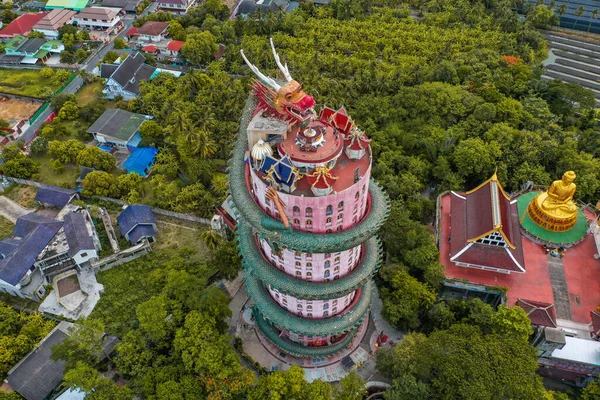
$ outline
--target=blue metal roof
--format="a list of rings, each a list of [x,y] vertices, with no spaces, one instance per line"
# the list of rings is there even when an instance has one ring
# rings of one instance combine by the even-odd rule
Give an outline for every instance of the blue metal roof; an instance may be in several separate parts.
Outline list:
[[[81,213],[68,213],[64,218],[64,230],[69,248],[68,255],[73,256],[82,250],[95,250],[93,239],[86,226],[86,217]]]
[[[156,220],[150,207],[142,205],[131,205],[121,212],[117,218],[117,222],[120,230],[123,236],[130,232],[133,228],[140,224],[150,224],[148,225],[156,224]]]
[[[9,238],[4,240],[0,241],[0,260],[5,258],[9,256],[18,246],[19,244],[19,240],[17,240]]]
[[[152,225],[144,225],[139,225],[132,229],[129,234],[129,240],[131,244],[135,244],[144,238],[148,238],[156,236],[156,231]]]
[[[46,203],[56,206],[63,207],[67,204],[73,195],[77,193],[75,190],[68,189],[57,187],[39,187],[35,200]]]
[[[23,239],[29,234],[33,232],[36,228],[42,225],[54,226],[58,226],[57,232],[62,226],[62,222],[55,219],[38,214],[32,212],[18,218],[17,219],[12,235]]]
[[[127,159],[124,163],[123,168],[129,173],[134,172],[138,174],[143,177],[147,176],[147,170],[149,170],[154,163],[158,149],[151,147],[144,147],[142,148],[136,148]]]
[[[267,156],[265,159],[263,164],[259,170],[261,172],[266,174],[267,172],[270,168],[278,163],[278,161],[277,159],[270,156]]]
[[[270,171],[272,172],[272,177],[277,183],[286,185],[291,186],[296,179],[296,172],[294,172],[293,166],[290,159],[287,155],[279,160],[278,160],[270,156],[266,157],[260,171],[266,174]]]
[[[0,279],[12,285],[18,284],[35,262],[37,257],[48,244],[60,229],[62,225],[58,220],[59,224],[45,224],[39,225],[30,233],[26,237],[19,241],[20,245],[6,258],[0,261]]]

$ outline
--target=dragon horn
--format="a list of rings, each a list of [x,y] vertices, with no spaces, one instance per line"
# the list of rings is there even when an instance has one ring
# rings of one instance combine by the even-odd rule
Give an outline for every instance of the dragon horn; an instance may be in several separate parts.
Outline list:
[[[273,79],[267,76],[260,72],[260,71],[257,67],[250,63],[250,62],[245,55],[243,50],[239,50],[243,58],[246,63],[250,68],[258,77],[263,83],[269,86],[275,90],[277,93],[281,88],[281,86],[276,83]]]
[[[272,38],[270,38],[270,42],[274,57],[277,64],[279,68],[288,82],[292,82],[292,78],[290,74],[287,65],[288,64],[282,65],[280,58],[276,51]]]

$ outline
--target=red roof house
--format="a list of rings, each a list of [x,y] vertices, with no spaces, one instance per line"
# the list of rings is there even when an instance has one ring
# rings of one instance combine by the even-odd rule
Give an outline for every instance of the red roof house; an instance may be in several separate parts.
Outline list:
[[[556,312],[553,304],[542,302],[523,299],[519,298],[515,304],[526,311],[533,325],[550,327],[555,328],[557,327],[556,318]]]
[[[131,37],[130,38],[135,36],[139,36],[139,32],[138,34],[139,28],[137,27],[132,27],[124,34],[129,37]]]
[[[152,45],[149,45],[142,47],[142,49],[143,52],[152,53],[159,53],[159,52],[156,46]]]
[[[44,17],[49,13],[43,12],[41,13],[34,13],[24,14],[20,16],[4,27],[0,32],[0,39],[12,38],[18,35],[26,36],[32,31],[34,26]]]
[[[167,49],[172,55],[176,55],[181,49],[182,47],[185,43],[184,41],[172,40],[167,45]]]
[[[495,173],[491,178],[474,189],[465,193],[451,192],[450,223],[450,261],[459,266],[487,270],[509,274],[525,272],[524,256],[522,246],[517,206],[516,200],[512,200],[507,196],[497,178]]]

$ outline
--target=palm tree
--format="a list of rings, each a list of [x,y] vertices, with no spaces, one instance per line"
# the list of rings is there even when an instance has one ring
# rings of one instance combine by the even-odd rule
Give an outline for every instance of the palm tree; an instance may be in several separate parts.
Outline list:
[[[214,251],[216,249],[223,239],[222,235],[212,229],[208,229],[200,233],[200,237],[210,251]]]
[[[575,11],[575,14],[578,18],[577,17],[574,27],[573,25],[573,29],[575,29],[579,22],[579,17],[580,18],[585,14],[585,10],[583,6],[579,6]]]
[[[598,19],[599,10],[598,9],[594,9],[591,13],[591,19],[588,26],[588,32],[590,32],[592,22],[594,21],[592,20]]]
[[[561,4],[557,12],[559,16],[558,20],[558,24],[560,27],[560,21],[562,16],[566,13],[567,9],[568,9],[566,4],[562,3],[564,4]]]
[[[214,141],[210,136],[210,132],[205,129],[195,130],[195,139],[193,145],[194,153],[198,155],[202,159],[210,158],[216,153],[217,149],[216,145]]]

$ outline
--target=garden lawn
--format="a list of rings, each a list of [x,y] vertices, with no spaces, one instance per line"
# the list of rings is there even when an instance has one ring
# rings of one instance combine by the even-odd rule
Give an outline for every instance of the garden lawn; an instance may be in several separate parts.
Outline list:
[[[51,157],[46,154],[38,155],[32,156],[32,159],[40,164],[40,172],[32,178],[33,179],[46,184],[56,186],[62,186],[67,183],[69,188],[75,188],[76,184],[76,180],[79,175],[79,166],[72,164],[67,164],[65,170],[60,173],[55,172],[52,168],[50,161]]]
[[[155,249],[178,249],[184,247],[192,248],[197,250],[196,256],[199,262],[206,262],[210,256],[209,251],[204,243],[199,236],[202,231],[208,228],[204,225],[188,223],[170,218],[158,217],[157,222],[158,232],[154,246]]]
[[[37,97],[43,97],[55,93],[63,84],[54,78],[49,79],[42,77],[39,70],[5,69],[0,69],[0,92],[4,92],[26,96]]]
[[[77,92],[76,97],[79,106],[82,107],[88,104],[93,101],[96,97],[95,90],[97,88],[101,90],[103,86],[100,82],[95,82],[85,85]]]
[[[9,220],[1,216],[0,217],[0,240],[3,240],[11,237],[14,226]]]
[[[9,192],[5,193],[5,196],[19,204],[24,207],[32,209],[37,208],[38,203],[35,200],[37,192],[37,188],[25,185],[14,185]]]

